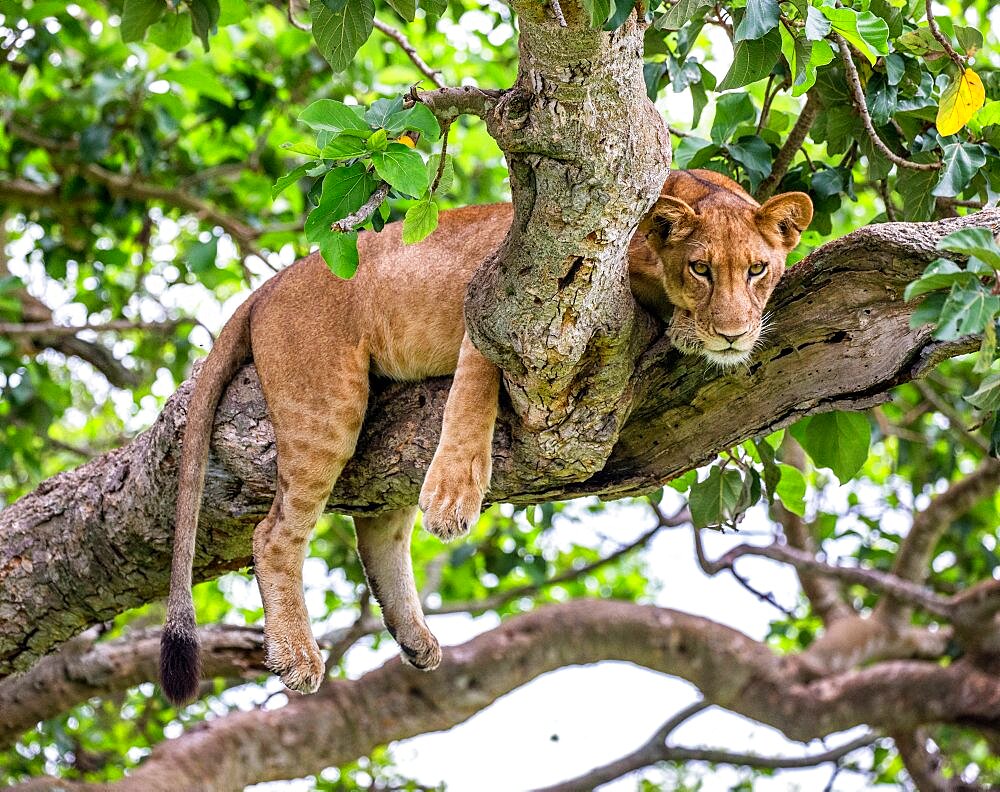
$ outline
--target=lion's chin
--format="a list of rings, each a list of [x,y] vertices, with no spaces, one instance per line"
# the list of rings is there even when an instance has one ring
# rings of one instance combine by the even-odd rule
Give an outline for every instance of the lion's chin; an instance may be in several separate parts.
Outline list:
[[[700,351],[706,360],[719,367],[725,369],[735,368],[744,364],[751,358],[751,351],[742,351],[734,349],[728,349],[720,351],[713,351],[703,347]]]

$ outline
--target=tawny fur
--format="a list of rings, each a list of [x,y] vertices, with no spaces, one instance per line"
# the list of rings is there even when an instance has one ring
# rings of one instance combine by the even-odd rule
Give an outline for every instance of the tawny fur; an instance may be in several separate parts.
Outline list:
[[[399,222],[359,237],[360,267],[352,281],[333,276],[317,253],[298,261],[252,294],[223,330],[195,385],[182,449],[170,597],[161,654],[161,680],[166,696],[178,704],[193,697],[198,683],[196,632],[191,594],[191,569],[208,447],[217,403],[235,370],[251,356],[256,366],[276,436],[278,472],[275,500],[253,536],[254,567],[264,606],[266,662],[291,690],[315,692],[324,676],[324,662],[311,633],[302,590],[302,568],[311,532],[344,465],[353,454],[366,408],[370,373],[403,381],[454,373],[439,444],[419,495],[426,529],[446,540],[462,535],[478,517],[490,481],[492,439],[501,373],[475,349],[465,333],[463,307],[467,285],[476,268],[502,242],[512,217],[511,206],[500,204],[443,211],[437,231],[418,245],[403,245]],[[785,259],[813,215],[809,198],[799,192],[775,197],[761,207],[731,180],[709,171],[673,172],[660,199],[640,225],[628,251],[632,289],[639,302],[664,318],[673,310],[670,333],[679,347],[724,363],[746,359],[760,335],[762,308],[784,270]],[[410,567],[409,541],[415,511],[408,509],[355,521],[359,550],[371,588],[406,659],[418,668],[432,669],[440,662],[441,650],[424,622]],[[695,276],[688,265],[695,258],[711,266],[710,278]],[[763,260],[768,267],[760,277],[748,277],[748,268]]]

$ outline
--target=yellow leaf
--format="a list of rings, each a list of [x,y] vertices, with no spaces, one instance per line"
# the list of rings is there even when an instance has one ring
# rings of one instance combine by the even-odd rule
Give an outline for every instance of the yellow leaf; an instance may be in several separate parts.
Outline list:
[[[403,144],[412,149],[415,147],[415,142],[409,135],[403,135],[398,138],[398,142]]]
[[[985,91],[981,78],[971,69],[967,68],[964,73],[953,79],[942,95],[936,119],[937,128],[942,137],[957,133],[985,103]]]

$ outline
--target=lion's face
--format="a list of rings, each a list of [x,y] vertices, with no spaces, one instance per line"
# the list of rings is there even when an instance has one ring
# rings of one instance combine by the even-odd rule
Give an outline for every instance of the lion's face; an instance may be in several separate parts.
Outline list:
[[[760,338],[765,324],[764,306],[785,270],[786,258],[811,220],[813,211],[809,197],[802,193],[789,193],[773,197],[761,206],[730,193],[718,201],[699,201],[697,211],[676,196],[662,196],[638,228],[662,263],[663,288],[675,308],[669,332],[673,344],[685,353],[699,353],[718,366],[731,367],[747,361]]]

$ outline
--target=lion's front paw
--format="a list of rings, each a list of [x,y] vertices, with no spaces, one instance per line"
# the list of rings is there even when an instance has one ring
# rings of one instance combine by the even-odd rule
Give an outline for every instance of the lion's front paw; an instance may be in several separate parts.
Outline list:
[[[314,640],[310,636],[308,641],[292,641],[283,636],[265,636],[266,666],[279,676],[284,685],[292,690],[306,694],[317,692],[324,678],[326,671],[324,661]]]
[[[480,516],[483,498],[489,479],[489,468],[482,465],[471,465],[451,466],[435,457],[424,481],[419,498],[419,505],[424,514],[423,527],[444,541],[450,541],[467,533]]]

